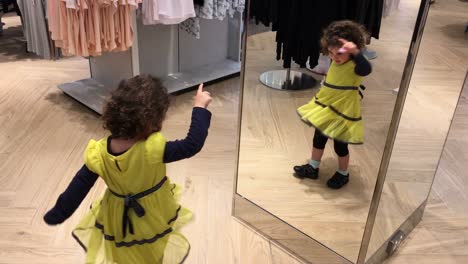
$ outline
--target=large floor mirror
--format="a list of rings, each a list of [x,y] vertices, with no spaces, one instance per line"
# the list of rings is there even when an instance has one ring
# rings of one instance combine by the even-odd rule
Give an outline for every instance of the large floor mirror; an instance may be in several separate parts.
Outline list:
[[[349,144],[350,159],[348,183],[339,189],[330,188],[327,183],[339,167],[333,141],[328,139],[320,165],[318,179],[299,177],[293,167],[310,162],[315,128],[304,123],[295,111],[315,97],[328,78],[292,64],[292,74],[284,69],[284,64],[278,54],[281,24],[294,16],[294,4],[285,4],[281,1],[249,0],[247,4],[250,21],[246,27],[243,50],[242,86],[237,182],[234,199],[234,216],[287,250],[303,261],[313,263],[378,263],[390,255],[421,218],[460,92],[461,88],[449,84],[444,88],[427,85],[411,85],[413,78],[423,78],[412,73],[419,60],[418,53],[430,5],[429,0],[369,1],[352,1],[336,0],[323,3],[305,3],[308,1],[295,1],[303,8],[301,14],[309,13],[321,27],[311,27],[311,33],[318,41],[324,26],[335,20],[350,19],[368,22],[369,18],[356,18],[356,11],[351,15],[344,9],[367,4],[368,8],[382,12],[377,36],[371,37],[364,54],[372,64],[372,73],[364,78],[361,105],[364,136],[364,144]],[[290,74],[292,82],[303,82],[301,89],[273,89],[265,84],[265,76],[272,78],[271,82],[279,81],[266,73],[273,71]],[[336,6],[345,5],[338,13]]]

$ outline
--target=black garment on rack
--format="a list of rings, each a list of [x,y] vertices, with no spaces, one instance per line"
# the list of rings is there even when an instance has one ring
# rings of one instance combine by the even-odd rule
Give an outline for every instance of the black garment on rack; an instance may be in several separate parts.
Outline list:
[[[354,0],[350,2],[356,1],[355,9],[355,13],[353,14],[351,19],[365,26],[365,27],[371,36],[377,39],[379,38],[382,17],[383,15],[384,0]]]
[[[283,59],[283,68],[290,68],[293,61],[301,67],[305,67],[308,60],[310,63],[310,67],[315,67],[320,53],[320,39],[323,31],[328,25],[334,21],[347,19],[356,21],[364,25],[374,38],[378,38],[379,34],[383,8],[383,0],[331,0],[323,1],[301,0],[288,1],[276,0],[250,0],[250,18],[255,20],[257,24],[261,23],[267,26],[273,25],[271,30],[276,31],[277,53],[277,60]]]
[[[21,17],[21,13],[16,0],[0,0],[0,6],[3,13],[7,13],[13,11],[15,11],[19,17],[20,15]],[[9,7],[11,5],[13,5],[13,9],[10,10]]]
[[[204,0],[194,0],[194,4],[200,6],[204,6]]]
[[[277,31],[277,59],[282,58],[284,61],[283,67],[290,68],[293,61],[301,67],[305,67],[308,60],[310,61],[310,66],[314,67],[318,59],[320,52],[320,40],[323,30],[333,21],[345,19],[350,19],[349,14],[350,5],[349,0],[336,0],[318,1],[301,0],[297,1],[283,1],[280,5],[280,12],[279,21],[273,29]]]
[[[280,1],[285,2],[280,0],[249,0],[250,6],[249,13],[250,19],[254,19],[257,24],[261,23],[266,26],[269,27],[274,23],[278,21]]]

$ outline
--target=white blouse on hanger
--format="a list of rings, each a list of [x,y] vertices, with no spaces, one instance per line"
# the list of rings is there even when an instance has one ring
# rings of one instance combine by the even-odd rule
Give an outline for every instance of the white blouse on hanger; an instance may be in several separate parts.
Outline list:
[[[182,22],[191,17],[195,17],[195,11],[194,7],[193,0],[143,0],[143,22],[145,25],[154,24],[178,24]]]

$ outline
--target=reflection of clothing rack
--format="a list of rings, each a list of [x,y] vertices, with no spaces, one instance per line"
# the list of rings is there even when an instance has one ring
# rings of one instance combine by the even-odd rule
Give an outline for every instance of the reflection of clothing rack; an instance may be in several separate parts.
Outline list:
[[[250,6],[249,17],[257,22],[268,26],[272,25],[272,30],[276,32],[277,52],[277,60],[282,59],[284,68],[290,68],[293,61],[304,69],[308,60],[312,69],[315,66],[319,56],[320,50],[320,39],[323,29],[327,27],[333,21],[346,19],[353,20],[365,25],[370,34],[375,38],[379,37],[383,6],[383,0],[340,0],[318,1],[301,0],[293,1],[267,0],[250,0]]]
[[[293,61],[303,68],[306,67],[307,61],[312,69],[317,63],[320,52],[319,40],[323,29],[335,20],[350,19],[364,24],[371,35],[378,39],[380,30],[383,8],[383,0],[356,0],[352,1],[346,0],[314,1],[303,0],[293,1],[265,0],[251,0],[249,18],[254,19],[257,23],[261,23],[268,27],[272,24],[272,30],[276,32],[277,52],[277,60],[283,60],[283,66],[287,70],[279,71],[272,71],[262,74],[260,78],[261,82],[269,87],[284,90],[313,88],[317,82],[310,75],[290,70]],[[309,13],[320,9],[320,12],[313,15]],[[294,86],[294,78],[297,82]]]
[[[311,88],[315,86],[317,82],[312,76],[296,71],[292,71],[291,68],[289,68],[282,70],[274,70],[265,72],[260,75],[260,82],[268,87],[275,89],[282,90],[302,90]],[[253,20],[249,20],[248,27],[247,37],[258,34],[271,31],[271,28],[265,26],[261,24],[256,24]]]
[[[316,86],[317,82],[313,77],[304,73],[296,71],[292,71],[290,68],[283,70],[279,70],[269,71],[264,73],[260,75],[260,81],[265,85],[271,88],[281,90],[303,90],[312,88]]]
[[[118,84],[121,80],[142,73],[146,73],[162,78],[170,94],[196,85],[239,73],[240,69],[241,21],[241,15],[236,14],[234,18],[227,18],[222,21],[216,20],[201,20],[202,25],[205,30],[201,38],[197,40],[184,31],[179,29],[178,25],[164,25],[144,26],[140,18],[134,18],[134,41],[131,49],[123,52],[110,52],[97,57],[90,57],[89,61],[91,78],[59,85],[59,89],[90,108],[96,112],[101,113],[104,100]]]

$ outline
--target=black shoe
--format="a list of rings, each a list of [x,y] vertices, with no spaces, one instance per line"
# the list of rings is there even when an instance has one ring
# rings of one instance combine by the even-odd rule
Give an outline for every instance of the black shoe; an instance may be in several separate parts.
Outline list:
[[[349,174],[345,176],[346,175],[343,175],[338,172],[336,172],[327,182],[327,186],[330,188],[335,189],[339,189],[341,188],[348,183],[349,179]]]
[[[304,165],[298,166],[294,166],[294,170],[297,177],[298,176],[300,178],[304,178],[317,179],[319,175],[319,169],[317,168],[318,169],[313,168],[310,164],[306,164]]]

